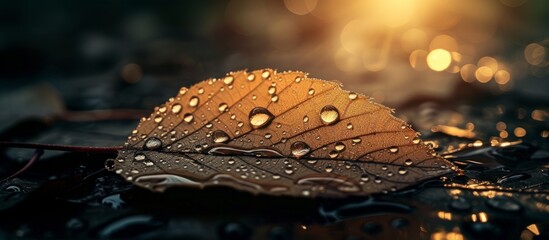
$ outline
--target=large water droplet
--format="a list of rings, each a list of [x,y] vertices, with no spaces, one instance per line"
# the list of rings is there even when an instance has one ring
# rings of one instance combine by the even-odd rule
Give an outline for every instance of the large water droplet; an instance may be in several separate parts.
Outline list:
[[[270,72],[268,70],[264,70],[266,71],[263,71],[261,76],[265,79],[269,78],[270,76]]]
[[[183,120],[187,123],[191,123],[193,121],[194,117],[192,114],[188,113],[186,115],[185,113]]]
[[[192,107],[196,107],[199,103],[199,98],[195,96],[194,96],[190,98],[189,102],[189,106]]]
[[[408,166],[412,165],[413,163],[414,162],[410,159],[406,159],[404,162],[405,165]]]
[[[155,123],[159,123],[163,120],[162,116],[158,115],[156,117],[155,115],[154,121]]]
[[[295,142],[291,145],[291,150],[292,154],[294,157],[299,158],[309,153],[311,149],[306,143],[299,141]]]
[[[180,112],[182,110],[182,106],[179,104],[174,104],[172,107],[171,112],[172,110],[172,113],[176,114]]]
[[[344,150],[345,148],[345,146],[343,142],[337,142],[335,145],[335,150],[340,152]]]
[[[338,151],[334,150],[330,152],[329,155],[330,158],[337,158],[339,155]]]
[[[252,73],[250,73],[247,77],[248,81],[253,81],[255,79],[255,75]]]
[[[167,109],[164,105],[163,107],[161,107],[157,110],[161,113],[162,113],[166,112]]]
[[[308,90],[308,94],[311,95],[313,95],[315,92],[316,91],[312,88]]]
[[[229,85],[233,83],[234,79],[234,77],[229,75],[230,76],[226,76],[223,81],[226,85]]]
[[[257,107],[253,109],[252,109],[249,115],[250,124],[255,128],[263,128],[269,125],[273,119],[274,117],[268,110],[262,107]]]
[[[400,175],[404,175],[407,174],[408,170],[407,172],[407,169],[403,168],[399,168],[398,171],[398,172]]]
[[[335,107],[331,105],[326,105],[328,106],[323,107],[320,112],[320,117],[322,121],[325,125],[331,125],[336,123],[339,119],[339,113],[336,107]]]
[[[212,136],[215,143],[223,143],[227,142],[230,138],[229,138],[228,134],[223,131],[219,130],[217,130],[213,132]]]
[[[275,94],[276,92],[276,87],[274,86],[270,86],[268,89],[268,93],[271,95]]]
[[[225,103],[221,103],[218,108],[219,111],[222,112],[226,111],[228,109],[228,105]]]
[[[392,153],[397,153],[399,151],[398,147],[394,146],[393,146],[389,148],[389,152]]]
[[[328,173],[331,173],[333,171],[333,167],[329,165],[325,167],[325,171]]]
[[[161,140],[155,137],[150,137],[152,138],[147,139],[145,143],[145,148],[151,150],[156,150],[161,148],[162,147],[162,143]]]

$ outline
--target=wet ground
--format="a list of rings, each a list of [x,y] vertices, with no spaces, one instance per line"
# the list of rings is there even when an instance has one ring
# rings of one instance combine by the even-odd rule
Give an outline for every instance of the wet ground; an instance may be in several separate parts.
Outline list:
[[[115,238],[154,239],[163,238],[206,239],[370,239],[374,238],[397,239],[546,239],[549,235],[549,153],[546,133],[547,121],[541,121],[531,114],[538,106],[524,100],[509,102],[509,96],[492,96],[481,105],[453,104],[432,102],[413,103],[396,112],[423,133],[423,139],[460,168],[461,172],[424,182],[401,192],[343,199],[309,199],[255,195],[226,188],[208,188],[204,190],[182,188],[169,190],[163,194],[150,192],[131,185],[115,174],[104,170],[104,160],[115,157],[111,154],[73,153],[47,150],[37,163],[18,176],[0,183],[0,235],[3,239],[34,238]],[[94,112],[66,112],[59,114],[48,113],[43,116],[23,117],[18,121],[6,125],[1,131],[4,140],[24,142],[94,146],[119,146],[134,127],[141,111],[122,111],[117,115]],[[2,176],[9,176],[29,161],[35,150],[6,148],[2,150]],[[49,92],[41,87],[39,91],[26,90],[18,96],[30,97],[34,94]],[[466,119],[466,124],[448,127],[456,116]],[[526,133],[521,139],[514,136],[519,125]]]

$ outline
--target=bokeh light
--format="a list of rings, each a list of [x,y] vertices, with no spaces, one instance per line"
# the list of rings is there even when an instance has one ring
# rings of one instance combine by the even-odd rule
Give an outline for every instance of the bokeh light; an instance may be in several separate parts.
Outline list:
[[[317,4],[317,0],[284,0],[284,2],[288,10],[295,14],[300,15],[305,15],[311,13],[315,8]]]
[[[483,67],[479,67],[475,72],[475,76],[478,81],[482,83],[486,83],[489,82],[492,78],[494,73],[492,69],[491,68],[486,66],[481,66]]]
[[[527,62],[532,65],[540,65],[543,61],[545,57],[546,51],[544,47],[537,43],[534,43],[527,45],[524,51],[524,56]]]
[[[435,71],[442,71],[446,69],[450,64],[452,60],[451,54],[446,50],[442,49],[433,49],[427,56],[427,63],[430,68]]]

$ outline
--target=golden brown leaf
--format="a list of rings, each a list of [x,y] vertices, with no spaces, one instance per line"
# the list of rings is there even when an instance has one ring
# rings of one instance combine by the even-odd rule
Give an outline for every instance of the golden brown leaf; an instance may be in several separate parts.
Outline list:
[[[159,191],[175,185],[201,186],[224,185],[251,192],[278,195],[311,196],[334,196],[361,195],[389,191],[395,191],[432,177],[447,173],[452,165],[437,155],[420,141],[416,132],[401,120],[393,116],[391,109],[373,102],[366,96],[342,90],[339,85],[332,82],[309,78],[302,72],[290,72],[278,73],[270,69],[249,72],[243,71],[229,73],[225,78],[205,80],[188,89],[183,87],[177,96],[155,109],[151,116],[143,119],[129,138],[124,150],[120,151],[115,167],[117,173],[140,186]]]

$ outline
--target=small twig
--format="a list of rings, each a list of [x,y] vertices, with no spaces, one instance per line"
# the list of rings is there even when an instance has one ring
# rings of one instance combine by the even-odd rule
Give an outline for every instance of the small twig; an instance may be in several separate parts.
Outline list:
[[[117,154],[117,152],[123,148],[122,146],[102,147],[78,146],[61,145],[49,144],[22,143],[14,142],[10,142],[0,141],[0,147],[26,148],[34,149],[49,150],[65,151],[74,152],[88,153],[107,154]]]
[[[25,166],[18,171],[8,177],[3,179],[4,180],[0,180],[0,183],[2,183],[16,177],[27,170],[28,169],[41,157],[44,152],[43,149],[36,149],[30,160],[25,164]]]

